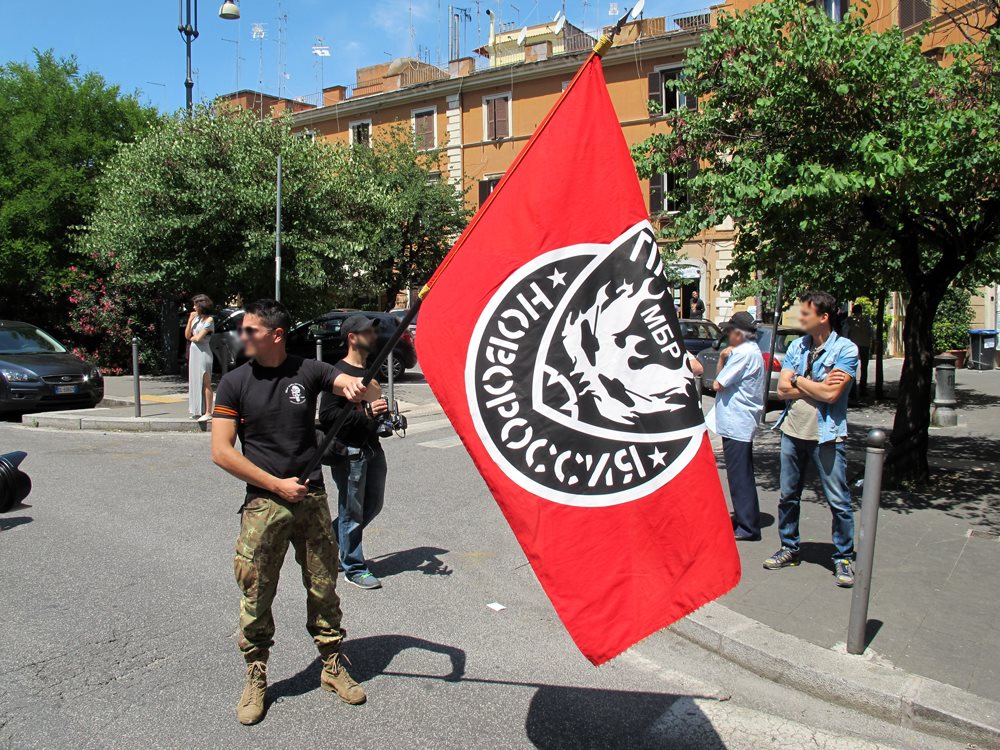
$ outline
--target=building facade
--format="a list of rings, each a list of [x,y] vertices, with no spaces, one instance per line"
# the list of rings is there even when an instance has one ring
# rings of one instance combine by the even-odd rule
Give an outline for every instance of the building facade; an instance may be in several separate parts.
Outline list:
[[[229,98],[242,105],[279,112],[292,109],[295,126],[321,140],[350,144],[369,143],[394,128],[410,127],[421,147],[438,153],[439,174],[462,190],[470,208],[476,209],[484,202],[591,51],[595,38],[564,19],[519,29],[491,18],[489,42],[476,50],[481,59],[461,58],[450,62],[447,70],[408,57],[358,70],[354,85],[324,88],[322,107],[241,91]],[[626,24],[603,60],[608,88],[627,143],[631,146],[667,128],[664,112],[696,106],[697,102],[663,84],[679,76],[687,51],[712,24],[719,10],[744,10],[760,0],[732,0],[727,4],[675,17],[643,18]],[[719,322],[754,301],[732,299],[717,287],[728,273],[734,245],[734,224],[727,220],[686,245],[681,255],[682,286],[675,290],[675,300],[683,309],[695,289],[706,303],[706,317]],[[874,0],[869,12],[870,26],[879,29],[897,24],[911,33],[933,16],[932,30],[923,41],[928,54],[940,54],[946,44],[962,40],[954,18],[976,19],[981,3],[939,6],[957,0]],[[666,198],[669,176],[642,181],[652,218],[679,209]],[[994,287],[973,301],[978,325],[992,327],[999,316]],[[821,0],[827,13],[838,19],[847,12],[849,0]],[[890,342],[900,340],[899,330],[890,332]]]

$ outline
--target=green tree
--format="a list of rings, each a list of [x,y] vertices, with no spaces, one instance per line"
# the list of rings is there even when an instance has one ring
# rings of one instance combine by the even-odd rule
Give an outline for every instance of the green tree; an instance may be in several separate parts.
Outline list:
[[[350,264],[352,287],[356,296],[377,296],[391,306],[399,292],[411,286],[422,286],[429,278],[468,221],[470,212],[465,206],[462,192],[441,178],[439,171],[440,151],[418,151],[411,132],[405,128],[398,128],[375,140],[370,146],[337,146],[337,172],[338,192],[354,198],[349,214],[363,230],[363,247],[345,262]]]
[[[843,23],[831,23],[813,4],[792,0],[774,0],[737,15],[724,15],[688,56],[682,87],[699,98],[700,108],[669,114],[672,132],[652,137],[633,151],[641,174],[674,171],[690,205],[666,227],[675,246],[731,215],[739,228],[731,275],[723,285],[738,292],[760,274],[772,278],[783,273],[788,289],[826,288],[843,298],[900,290],[907,296],[904,363],[889,459],[896,479],[927,479],[927,452],[933,354],[932,322],[939,305],[952,282],[981,283],[1000,278],[1000,44],[994,35],[949,49],[948,66],[922,55],[919,34],[907,38],[897,29],[874,34],[865,30],[865,8],[855,9]],[[685,179],[692,159],[707,164],[692,179]]]
[[[399,136],[366,149],[329,146],[292,130],[290,119],[264,121],[250,111],[200,109],[193,117],[169,117],[142,139],[119,150],[98,182],[98,204],[80,237],[79,251],[99,261],[99,273],[68,290],[78,302],[77,330],[85,336],[109,332],[104,341],[93,341],[103,362],[119,364],[127,354],[131,330],[141,332],[144,346],[158,349],[162,364],[169,366],[175,344],[177,302],[202,291],[220,303],[237,295],[245,300],[274,295],[277,155],[282,156],[282,298],[299,320],[374,293],[394,294],[410,277],[423,281],[443,255],[451,236],[465,225],[461,197],[450,186],[431,178],[429,158],[417,153],[410,139]],[[154,365],[155,351],[147,350],[144,358]],[[127,327],[112,327],[114,321],[130,321]]]
[[[80,262],[73,256],[73,231],[93,208],[96,194],[95,179],[105,163],[123,142],[130,142],[157,120],[155,111],[140,104],[134,95],[123,95],[117,86],[107,84],[96,72],[81,74],[74,58],[57,59],[51,51],[36,51],[34,64],[13,62],[0,66],[0,209],[0,317],[24,317],[43,325],[61,328],[67,309],[58,299],[70,265]]]

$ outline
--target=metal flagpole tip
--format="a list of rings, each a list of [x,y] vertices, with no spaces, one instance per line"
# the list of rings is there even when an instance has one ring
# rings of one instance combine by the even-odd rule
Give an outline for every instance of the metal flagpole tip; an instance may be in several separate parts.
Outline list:
[[[884,448],[888,438],[887,433],[883,430],[879,428],[873,428],[868,433],[867,438],[868,446],[879,449]]]

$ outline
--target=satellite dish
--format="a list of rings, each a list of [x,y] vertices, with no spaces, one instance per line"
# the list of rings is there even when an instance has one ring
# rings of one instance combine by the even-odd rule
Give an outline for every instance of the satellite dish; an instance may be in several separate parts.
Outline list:
[[[566,21],[566,17],[562,16],[558,20],[554,29],[554,33],[557,35],[561,33],[565,27]]]
[[[523,27],[520,32],[517,38],[517,45],[520,47],[524,46],[526,40],[527,34],[527,27]]]
[[[629,14],[630,19],[634,20],[641,14],[644,8],[645,0],[639,0],[636,4],[632,9]]]
[[[562,15],[562,9],[558,10],[553,19],[553,23],[554,22],[560,21],[559,20]]]

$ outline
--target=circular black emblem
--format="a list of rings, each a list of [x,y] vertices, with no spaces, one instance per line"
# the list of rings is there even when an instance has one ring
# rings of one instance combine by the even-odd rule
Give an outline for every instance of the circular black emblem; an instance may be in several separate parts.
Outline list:
[[[671,295],[650,225],[643,221],[609,245],[583,244],[551,251],[526,264],[500,287],[483,311],[472,336],[466,368],[466,384],[472,418],[488,452],[518,485],[540,497],[566,504],[595,507],[622,503],[644,497],[677,475],[697,452],[705,428],[699,399],[685,355]]]

